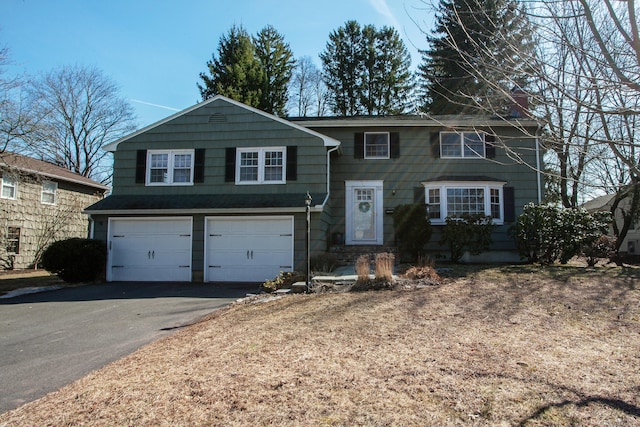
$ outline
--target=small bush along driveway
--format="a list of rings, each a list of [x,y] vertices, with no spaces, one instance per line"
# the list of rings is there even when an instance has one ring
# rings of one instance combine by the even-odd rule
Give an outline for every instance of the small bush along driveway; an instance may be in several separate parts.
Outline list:
[[[0,425],[214,425],[235,426],[258,425],[475,426],[565,426],[640,425],[640,277],[638,269],[516,266],[470,270],[445,279],[444,284],[420,289],[288,296],[259,304],[237,304],[141,349],[48,396],[0,416]]]

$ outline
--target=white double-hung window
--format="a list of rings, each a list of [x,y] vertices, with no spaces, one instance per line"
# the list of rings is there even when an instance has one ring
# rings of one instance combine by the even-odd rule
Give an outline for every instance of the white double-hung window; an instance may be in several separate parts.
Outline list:
[[[56,182],[48,181],[42,181],[41,202],[43,204],[52,205],[56,205],[56,196],[58,185]]]
[[[189,185],[193,184],[194,159],[194,150],[149,150],[147,153],[147,176],[146,174],[147,185]]]
[[[458,218],[467,215],[479,215],[490,216],[495,224],[502,224],[504,220],[504,197],[503,192],[504,182],[487,181],[483,182],[467,182],[444,181],[440,182],[423,182],[425,189],[425,199],[428,209],[429,220],[434,224],[444,224],[447,217]]]
[[[266,147],[262,148],[237,148],[236,171],[236,184],[275,184],[286,183],[286,147]]]
[[[440,158],[486,158],[485,143],[486,133],[478,131],[468,131],[463,132],[440,132]]]
[[[15,177],[6,173],[2,175],[2,187],[0,197],[8,199],[16,199],[17,195],[17,181]]]

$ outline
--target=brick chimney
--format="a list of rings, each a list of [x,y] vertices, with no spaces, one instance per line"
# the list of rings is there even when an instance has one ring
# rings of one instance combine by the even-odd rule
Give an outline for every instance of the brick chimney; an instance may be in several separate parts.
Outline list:
[[[511,91],[512,103],[510,109],[509,116],[513,118],[520,118],[529,116],[529,110],[528,112],[529,102],[528,95],[523,89],[516,85]]]

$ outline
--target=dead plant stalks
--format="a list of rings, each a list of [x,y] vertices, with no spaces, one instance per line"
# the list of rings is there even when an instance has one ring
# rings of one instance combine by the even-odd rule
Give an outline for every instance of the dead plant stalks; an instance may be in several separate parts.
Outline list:
[[[381,280],[389,282],[393,281],[393,272],[395,261],[395,255],[391,253],[381,253],[377,254],[375,262],[375,277],[377,280]]]
[[[368,282],[370,273],[370,263],[368,255],[362,255],[357,258],[356,263],[357,282],[360,283]]]

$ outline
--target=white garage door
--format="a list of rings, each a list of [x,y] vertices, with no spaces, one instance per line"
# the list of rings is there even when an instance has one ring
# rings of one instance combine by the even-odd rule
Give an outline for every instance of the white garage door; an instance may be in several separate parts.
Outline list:
[[[206,219],[205,238],[205,281],[262,282],[266,280],[275,278],[281,271],[293,271],[293,217],[287,216],[271,216],[267,217],[210,217]]]
[[[191,273],[192,219],[182,217],[180,218],[142,218],[110,219],[109,226],[109,260],[107,268],[107,281],[191,281]]]

